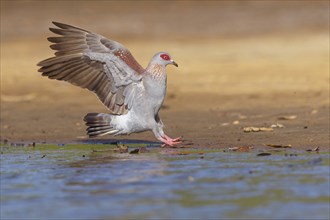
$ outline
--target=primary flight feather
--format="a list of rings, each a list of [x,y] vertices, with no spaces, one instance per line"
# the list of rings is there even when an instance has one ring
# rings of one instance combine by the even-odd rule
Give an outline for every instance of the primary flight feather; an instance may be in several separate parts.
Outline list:
[[[37,64],[40,66],[39,72],[51,79],[62,80],[94,92],[102,102],[109,110],[111,114],[101,113],[88,113],[84,119],[88,127],[87,132],[90,137],[102,136],[109,134],[118,135],[150,130],[154,133],[155,137],[166,145],[172,146],[176,144],[181,143],[180,138],[171,138],[166,135],[163,130],[164,126],[160,118],[158,113],[166,95],[166,86],[167,82],[166,67],[169,64],[178,66],[171,58],[169,54],[165,52],[156,53],[151,60],[145,69],[137,62],[128,49],[118,42],[108,39],[102,36],[80,28],[57,22],[52,22],[58,28],[49,28],[54,33],[60,35],[56,37],[49,37],[48,40],[53,43],[50,47],[56,51],[54,57],[42,61]]]

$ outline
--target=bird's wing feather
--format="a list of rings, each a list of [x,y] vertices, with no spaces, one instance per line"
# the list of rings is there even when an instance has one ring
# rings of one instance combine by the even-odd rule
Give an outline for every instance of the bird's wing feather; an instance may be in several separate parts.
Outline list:
[[[42,61],[37,65],[42,67],[39,70],[43,76],[47,76],[52,79],[63,80],[78,86],[89,90],[95,92],[102,102],[108,107],[112,114],[125,114],[130,109],[132,96],[129,91],[134,90],[134,86],[142,79],[142,74],[146,71],[134,58],[128,49],[116,41],[110,40],[102,36],[77,27],[56,22],[52,22],[59,28],[49,28],[52,32],[62,36],[58,37],[49,37],[48,40],[53,43],[50,47],[56,51],[54,57]]]

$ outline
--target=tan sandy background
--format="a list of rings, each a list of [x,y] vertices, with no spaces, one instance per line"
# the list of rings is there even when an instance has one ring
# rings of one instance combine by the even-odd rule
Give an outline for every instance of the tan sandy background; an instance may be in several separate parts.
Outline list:
[[[182,136],[187,140],[185,144],[191,143],[197,147],[263,146],[267,144],[290,144],[293,148],[308,149],[319,146],[323,150],[329,150],[329,1],[136,1],[1,1],[1,139],[10,141],[67,142],[86,139],[82,117],[89,112],[106,112],[106,108],[97,99],[93,94],[64,82],[50,80],[39,75],[36,63],[53,55],[46,38],[53,35],[47,29],[52,26],[51,21],[58,21],[78,26],[103,35],[125,45],[142,65],[146,66],[153,54],[159,51],[168,51],[178,64],[179,68],[168,66],[168,94],[161,115],[166,125],[166,130],[170,136]],[[284,125],[284,128],[276,128],[271,132],[244,132],[243,128],[248,126],[269,127],[277,123]],[[155,140],[151,132],[117,138],[149,140]],[[291,120],[279,120],[288,116],[296,116]]]

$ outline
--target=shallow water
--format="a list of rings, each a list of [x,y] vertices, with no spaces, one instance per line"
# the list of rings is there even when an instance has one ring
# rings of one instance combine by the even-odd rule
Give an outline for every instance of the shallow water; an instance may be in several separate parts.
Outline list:
[[[197,218],[235,218],[318,219],[329,219],[329,153],[280,152],[261,157],[257,156],[258,150],[246,153],[230,152],[206,149],[165,149],[149,146],[150,152],[137,154],[119,153],[113,151],[114,146],[101,144],[97,145],[68,145],[60,146],[42,145],[34,147],[22,147],[2,146],[1,151],[1,219],[14,218],[48,219],[53,218],[95,219],[132,218],[184,218],[188,219]],[[135,147],[129,147],[130,152]]]

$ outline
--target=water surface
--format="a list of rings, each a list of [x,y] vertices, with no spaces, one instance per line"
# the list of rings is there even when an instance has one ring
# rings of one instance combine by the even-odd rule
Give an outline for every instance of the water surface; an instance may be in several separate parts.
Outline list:
[[[157,147],[148,147],[149,152],[137,154],[113,152],[114,146],[101,144],[97,145],[84,144],[86,145],[42,145],[34,147],[22,147],[2,146],[1,151],[1,219],[16,218],[48,219],[55,218],[95,219],[132,218],[174,218],[205,219],[210,218],[297,219],[329,219],[329,153],[283,152],[271,152],[271,156],[257,156],[257,150],[246,153],[232,152],[223,152],[223,150],[197,149],[161,149]],[[135,148],[130,147],[129,152]]]

